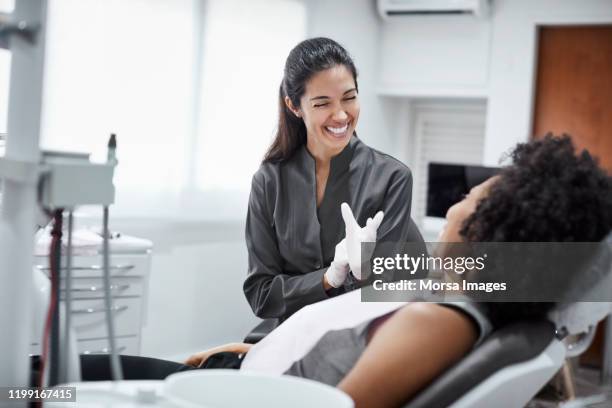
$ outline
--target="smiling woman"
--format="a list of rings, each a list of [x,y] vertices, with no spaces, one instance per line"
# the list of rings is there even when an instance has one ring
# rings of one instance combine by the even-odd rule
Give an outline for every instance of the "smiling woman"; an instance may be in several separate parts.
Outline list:
[[[363,284],[359,271],[350,271],[345,240],[345,226],[342,222],[340,204],[346,202],[352,208],[359,226],[367,225],[367,219],[382,211],[385,216],[377,230],[378,241],[397,242],[423,241],[410,216],[412,177],[410,171],[405,165],[390,156],[370,148],[357,138],[356,130],[360,109],[356,67],[348,53],[341,45],[328,38],[313,38],[300,43],[290,52],[285,64],[283,79],[279,91],[279,118],[277,132],[260,168],[253,177],[247,220],[246,237],[249,256],[249,273],[244,285],[245,294],[257,316],[275,320],[266,324],[268,330],[304,306],[357,288]],[[259,327],[258,334],[266,334]]]

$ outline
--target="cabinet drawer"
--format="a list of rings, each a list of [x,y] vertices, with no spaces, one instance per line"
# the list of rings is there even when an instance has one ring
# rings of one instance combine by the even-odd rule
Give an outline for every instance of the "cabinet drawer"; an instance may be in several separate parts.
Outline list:
[[[108,338],[102,338],[104,339],[88,340],[77,340],[77,349],[80,354],[109,354],[108,347],[109,347]],[[117,337],[116,342],[119,354],[130,355],[140,355],[140,340],[139,336],[126,336],[122,337]],[[39,343],[31,343],[29,356],[40,355],[41,353],[41,347]]]
[[[109,268],[111,276],[146,276],[149,269],[150,255],[146,254],[140,255],[111,255]],[[74,256],[72,264],[72,276],[76,278],[79,277],[101,277],[103,274],[103,263],[102,256],[99,255],[95,256]],[[34,266],[48,275],[50,270],[48,257],[36,257]],[[62,275],[65,274],[65,263],[62,263]]]
[[[108,336],[105,317],[105,308],[104,299],[93,299],[91,300],[76,300],[72,302],[72,325],[79,340],[90,339],[103,338]],[[140,331],[141,321],[141,298],[115,298],[113,301],[113,310],[116,336],[121,336],[138,335]]]
[[[109,346],[108,339],[99,339],[97,340],[80,340],[76,343],[80,354],[109,354]],[[131,336],[129,337],[117,337],[116,340],[117,349],[119,354],[128,355],[140,355],[140,342],[138,336]]]
[[[101,278],[72,278],[71,293],[73,299],[83,299],[104,298],[104,280]],[[144,294],[143,281],[141,277],[122,277],[112,276],[110,285],[112,297],[142,296]],[[65,296],[65,280],[61,281],[61,299],[63,300]]]

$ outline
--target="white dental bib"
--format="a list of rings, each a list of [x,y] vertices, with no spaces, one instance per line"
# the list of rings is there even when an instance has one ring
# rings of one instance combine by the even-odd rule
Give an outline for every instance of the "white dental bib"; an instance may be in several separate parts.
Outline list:
[[[361,302],[361,290],[356,290],[349,293],[306,306],[298,311],[250,349],[242,362],[241,370],[280,375],[289,369],[292,364],[305,356],[328,331],[337,330],[355,327],[360,324],[395,311],[409,302]]]

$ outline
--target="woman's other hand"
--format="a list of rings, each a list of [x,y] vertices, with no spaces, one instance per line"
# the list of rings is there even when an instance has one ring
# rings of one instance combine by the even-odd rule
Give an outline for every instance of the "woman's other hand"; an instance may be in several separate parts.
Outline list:
[[[348,274],[349,268],[346,244],[346,239],[344,239],[336,245],[334,259],[326,272],[324,276],[324,286],[326,290],[330,289],[331,287],[336,288],[342,286]]]
[[[242,354],[247,352],[252,346],[252,344],[244,343],[229,343],[199,352],[191,356],[185,360],[184,364],[196,367],[200,367],[206,362],[208,358],[214,354],[222,352],[232,352]]]
[[[347,203],[341,203],[341,210],[342,216],[345,223],[346,231],[346,247],[348,262],[353,275],[358,279],[362,280],[361,267],[362,258],[361,253],[361,246],[362,242],[376,242],[377,236],[377,231],[384,217],[384,213],[380,211],[372,218],[368,218],[366,224],[362,229],[357,222],[350,207]],[[372,251],[368,254],[364,254],[363,259],[368,260],[372,257]]]

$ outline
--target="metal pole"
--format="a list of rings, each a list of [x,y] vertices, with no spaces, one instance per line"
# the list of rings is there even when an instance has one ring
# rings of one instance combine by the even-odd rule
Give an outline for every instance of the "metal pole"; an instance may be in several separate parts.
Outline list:
[[[34,182],[29,183],[6,179],[4,183],[2,208],[0,214],[0,331],[0,386],[27,386],[29,382],[29,347],[30,341],[32,281],[32,259],[35,224],[36,186]],[[42,102],[47,0],[21,0],[16,2],[15,10],[12,16],[13,21],[26,21],[38,26],[38,33],[33,41],[26,36],[12,35],[7,39],[12,55],[8,115],[8,133],[5,158],[37,165],[39,161],[39,144]]]

